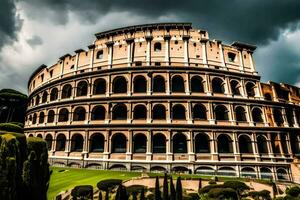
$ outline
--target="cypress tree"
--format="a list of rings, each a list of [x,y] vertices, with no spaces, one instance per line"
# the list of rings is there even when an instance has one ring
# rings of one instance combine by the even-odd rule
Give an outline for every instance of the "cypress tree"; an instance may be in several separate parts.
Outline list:
[[[202,178],[200,178],[199,181],[198,188],[198,192],[202,187]]]
[[[116,194],[115,200],[128,200],[128,197],[126,189],[121,183],[118,187]]]
[[[145,200],[145,195],[144,186],[141,191],[140,198],[140,200]]]
[[[170,200],[175,200],[176,198],[176,193],[173,181],[172,176],[170,178]]]
[[[102,193],[100,189],[99,192],[98,200],[102,200]]]
[[[169,195],[168,194],[168,178],[166,173],[164,174],[163,189],[163,200],[168,200]]]
[[[176,187],[176,200],[182,200],[182,190],[181,177],[179,177],[177,178]]]
[[[155,200],[161,200],[161,194],[159,186],[159,180],[158,176],[156,176],[155,189]]]

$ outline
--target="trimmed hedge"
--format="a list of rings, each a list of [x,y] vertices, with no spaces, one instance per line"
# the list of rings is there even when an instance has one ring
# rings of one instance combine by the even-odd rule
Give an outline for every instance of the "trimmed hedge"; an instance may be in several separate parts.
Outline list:
[[[248,193],[248,196],[252,197],[254,199],[259,199],[270,200],[272,199],[270,195],[270,191],[266,190],[263,190],[259,191],[252,191]]]
[[[105,191],[109,191],[111,190],[122,183],[122,180],[118,179],[106,179],[108,180],[103,180],[97,183],[97,186],[99,190]]]
[[[231,188],[213,188],[215,189],[211,189],[208,193],[208,197],[212,198],[213,199],[226,199],[237,200],[238,198],[235,190]]]
[[[75,187],[74,187],[71,192],[71,196],[76,199],[77,198],[84,199],[88,198],[86,199],[92,199],[93,195],[93,186],[89,185],[80,185]]]
[[[293,197],[299,197],[300,195],[300,188],[298,186],[294,186],[290,188],[287,188],[286,190],[286,194],[287,194]]]
[[[204,187],[199,190],[199,194],[204,194],[209,192],[210,190],[218,188],[227,188],[222,184],[211,184],[213,185],[208,185]]]
[[[23,133],[23,128],[18,125],[11,123],[0,123],[0,129],[1,131],[14,132],[19,133]]]

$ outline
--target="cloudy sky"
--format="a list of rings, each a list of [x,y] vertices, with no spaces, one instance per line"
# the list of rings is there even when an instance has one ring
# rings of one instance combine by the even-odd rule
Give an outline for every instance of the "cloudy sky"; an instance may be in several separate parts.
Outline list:
[[[75,49],[87,47],[94,39],[94,33],[118,27],[145,23],[164,22],[192,22],[194,27],[207,30],[211,39],[219,39],[229,44],[236,40],[254,44],[259,47],[255,53],[256,64],[263,81],[273,80],[274,81],[300,85],[300,0],[233,0],[229,1],[211,0],[150,0],[45,0],[0,0],[0,88],[12,88],[27,92],[27,81],[32,71],[42,64],[50,65],[56,62],[58,58],[66,53],[73,53]]]

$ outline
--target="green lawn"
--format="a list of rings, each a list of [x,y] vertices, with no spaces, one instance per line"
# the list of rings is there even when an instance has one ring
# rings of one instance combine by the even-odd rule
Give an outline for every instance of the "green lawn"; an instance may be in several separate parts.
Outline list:
[[[109,179],[118,179],[127,180],[140,175],[142,173],[134,172],[127,172],[95,170],[84,169],[64,168],[52,167],[50,168],[54,171],[53,172],[50,179],[50,184],[48,192],[48,199],[51,200],[59,193],[68,189],[70,189],[78,185],[86,185],[84,184],[92,185],[96,187],[96,185],[100,180]],[[61,172],[58,172],[62,170],[65,170]]]

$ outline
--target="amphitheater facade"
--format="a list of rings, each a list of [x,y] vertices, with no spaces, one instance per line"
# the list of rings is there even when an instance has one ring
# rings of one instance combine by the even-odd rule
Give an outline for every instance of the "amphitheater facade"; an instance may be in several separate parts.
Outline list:
[[[227,45],[218,40],[210,40],[207,31],[193,28],[190,23],[160,23],[126,27],[95,34],[96,38],[93,44],[89,45],[87,50],[77,49],[73,55],[67,54],[59,58],[58,62],[50,66],[41,65],[32,75],[28,83],[29,96],[30,100],[26,114],[25,133],[27,137],[42,137],[47,141],[49,152],[49,160],[52,165],[106,169],[141,171],[176,171],[202,174],[259,178],[294,181],[298,172],[297,158],[300,154],[300,128],[300,89],[294,86],[275,82],[261,83],[252,56],[256,47],[245,43],[237,42]]]

